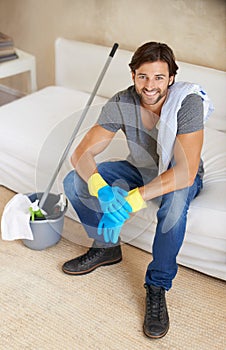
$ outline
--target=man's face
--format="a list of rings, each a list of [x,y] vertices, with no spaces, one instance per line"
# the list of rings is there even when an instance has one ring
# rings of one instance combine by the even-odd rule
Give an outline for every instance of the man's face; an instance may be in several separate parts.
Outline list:
[[[172,84],[174,77],[169,75],[169,71],[167,63],[162,61],[158,61],[154,62],[148,62],[141,65],[134,73],[132,71],[132,76],[135,86],[137,92],[141,98],[141,102],[142,106],[151,110],[162,105],[165,100],[167,93],[169,84]]]

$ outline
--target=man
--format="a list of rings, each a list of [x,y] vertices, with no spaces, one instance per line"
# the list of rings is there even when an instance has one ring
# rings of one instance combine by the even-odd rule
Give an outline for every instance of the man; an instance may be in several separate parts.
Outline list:
[[[165,44],[150,41],[137,49],[132,58],[130,65],[134,85],[116,95],[106,103],[102,110],[97,123],[88,132],[75,150],[71,158],[72,164],[75,170],[69,173],[64,181],[65,192],[82,223],[89,237],[94,239],[93,245],[85,254],[63,264],[63,272],[73,275],[86,274],[101,266],[119,263],[122,258],[120,243],[120,231],[125,222],[133,213],[146,208],[148,200],[157,199],[159,203],[157,217],[158,221],[153,246],[153,261],[148,265],[145,279],[146,297],[146,311],[143,329],[145,334],[151,338],[162,338],[169,330],[169,320],[164,292],[171,288],[173,279],[177,272],[176,258],[183,241],[186,225],[187,212],[192,199],[197,196],[202,187],[203,165],[200,158],[203,141],[203,130],[204,120],[212,110],[207,96],[198,85],[188,83],[174,82],[178,67],[172,50]],[[126,160],[106,162],[96,165],[95,156],[104,151],[120,128],[126,137],[130,153]]]

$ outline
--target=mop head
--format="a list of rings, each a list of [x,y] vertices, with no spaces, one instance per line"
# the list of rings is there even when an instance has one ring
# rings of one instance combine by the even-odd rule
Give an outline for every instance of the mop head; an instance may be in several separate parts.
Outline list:
[[[31,203],[30,207],[29,208],[30,216],[30,220],[33,221],[41,219],[45,219],[48,214],[47,212],[39,207],[39,201],[38,199],[34,201],[36,202]],[[64,211],[66,204],[66,202],[64,198],[63,194],[60,194],[60,198],[58,202],[57,202],[52,210],[51,217],[51,218],[55,218],[57,216],[62,215],[60,214]]]
[[[45,218],[45,216],[47,213],[42,209],[40,209],[38,205],[39,201],[38,198],[35,202],[31,203],[31,206],[29,208],[31,221],[35,221],[36,217],[38,219]]]

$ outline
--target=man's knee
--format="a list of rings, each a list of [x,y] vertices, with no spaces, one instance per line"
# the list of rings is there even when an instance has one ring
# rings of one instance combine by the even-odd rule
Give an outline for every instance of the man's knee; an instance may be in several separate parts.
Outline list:
[[[65,193],[68,196],[72,191],[72,189],[74,181],[74,175],[72,170],[71,172],[69,172],[66,176],[63,181],[63,185]]]
[[[71,196],[73,197],[77,195],[81,195],[82,194],[87,193],[88,189],[87,185],[85,182],[78,174],[75,170],[73,170],[67,174],[63,181],[64,190],[67,197],[70,198]]]
[[[122,188],[127,191],[131,190],[127,179],[130,169],[127,161],[109,161],[107,162],[103,162],[98,164],[98,171],[100,174],[104,179],[110,186],[118,186]]]
[[[162,228],[164,232],[168,231],[172,228],[178,223],[185,220],[187,214],[188,206],[189,208],[188,197],[188,189],[182,189],[184,190],[180,190],[173,192],[169,193],[163,196],[162,201],[162,203],[158,212],[158,219],[162,219],[163,228]]]
[[[162,207],[163,207],[168,211],[169,207],[172,212],[182,211],[181,210],[181,208],[184,208],[187,202],[188,198],[189,188],[184,188],[184,189],[171,192],[162,196]]]

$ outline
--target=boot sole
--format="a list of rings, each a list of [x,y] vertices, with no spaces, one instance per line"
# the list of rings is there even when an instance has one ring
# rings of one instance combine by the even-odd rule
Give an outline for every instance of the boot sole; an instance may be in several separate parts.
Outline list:
[[[62,271],[67,274],[72,275],[82,275],[87,274],[91,272],[97,268],[102,266],[106,266],[111,265],[118,263],[122,261],[122,256],[120,259],[116,260],[111,260],[107,262],[100,263],[87,270],[81,271],[70,271],[63,269],[63,268],[62,266]]]
[[[163,334],[159,335],[153,335],[146,333],[144,326],[143,327],[143,331],[145,335],[149,338],[154,339],[158,339],[164,337],[167,333],[169,329],[169,324],[166,330]]]

